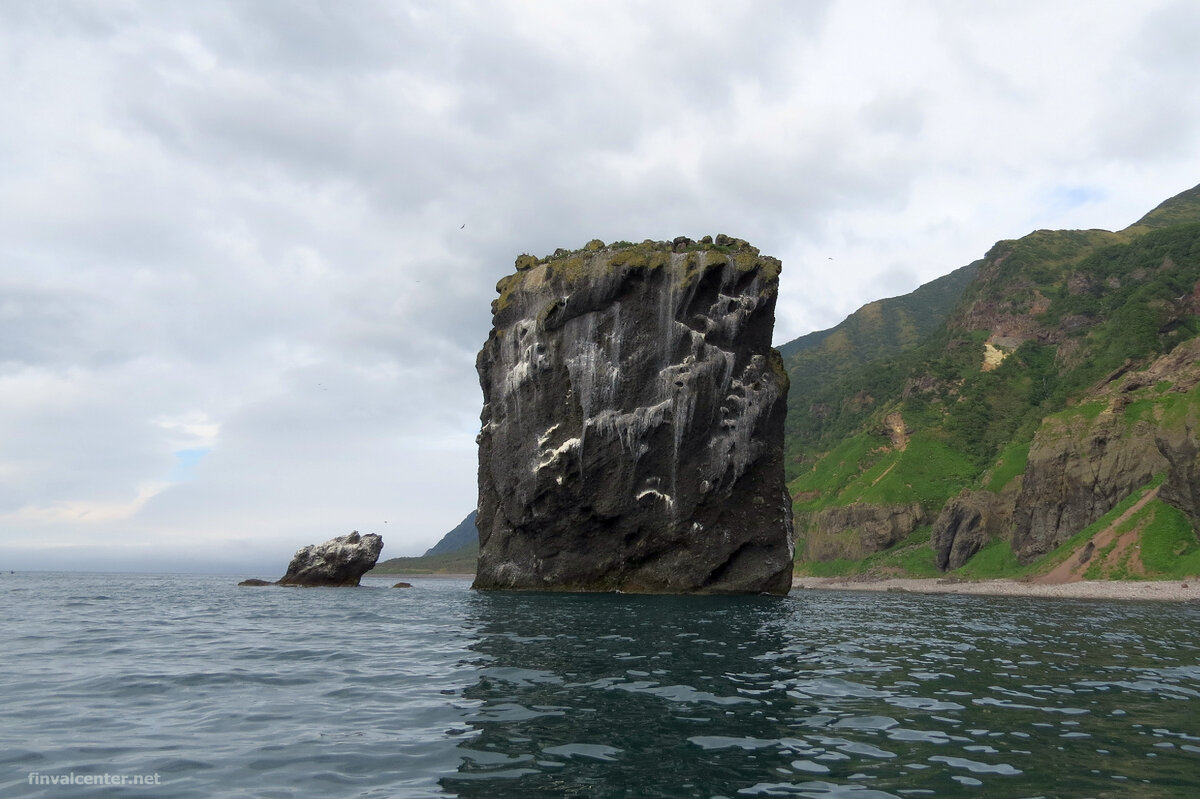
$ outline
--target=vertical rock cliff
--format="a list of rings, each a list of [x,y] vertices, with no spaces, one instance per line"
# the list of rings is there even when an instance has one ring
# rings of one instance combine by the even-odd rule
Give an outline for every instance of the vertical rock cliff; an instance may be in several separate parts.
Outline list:
[[[606,246],[595,240],[583,250],[539,261],[528,255],[517,259],[517,272],[498,283],[499,298],[493,303],[493,329],[476,362],[485,399],[479,445],[479,556],[475,588],[502,589],[785,594],[790,588],[793,548],[790,500],[784,484],[783,437],[788,380],[779,354],[770,347],[780,264],[742,241],[722,236],[697,244],[687,240]]]

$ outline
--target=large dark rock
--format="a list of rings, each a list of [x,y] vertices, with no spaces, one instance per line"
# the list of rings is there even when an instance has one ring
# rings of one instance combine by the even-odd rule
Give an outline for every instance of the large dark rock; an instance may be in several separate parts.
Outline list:
[[[592,241],[584,251],[558,254],[544,263],[527,256],[518,259],[517,272],[499,282],[491,335],[476,361],[485,398],[479,444],[479,557],[475,588],[503,589],[784,594],[790,589],[793,547],[790,500],[785,490],[782,451],[787,379],[779,354],[770,348],[780,263],[739,240],[719,236],[716,245],[682,240],[617,248]]]
[[[278,585],[340,587],[347,586],[358,586],[362,575],[374,567],[383,546],[382,538],[375,534],[361,535],[356,531],[350,534],[334,538],[318,545],[309,545],[297,551],[287,569],[287,573],[278,581]]]

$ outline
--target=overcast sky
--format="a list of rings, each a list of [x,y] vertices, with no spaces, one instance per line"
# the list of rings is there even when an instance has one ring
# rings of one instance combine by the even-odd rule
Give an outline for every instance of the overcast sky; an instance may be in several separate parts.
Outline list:
[[[296,548],[355,529],[384,535],[384,557],[421,553],[473,508],[480,395],[473,359],[488,334],[494,286],[520,255],[604,241],[734,234],[784,261],[776,343],[835,324],[865,302],[904,293],[981,256],[993,242],[1041,228],[1124,227],[1159,202],[1200,182],[1200,5],[1192,0],[662,2],[126,1],[3,0],[0,4],[0,530],[0,567],[207,570],[277,577]]]

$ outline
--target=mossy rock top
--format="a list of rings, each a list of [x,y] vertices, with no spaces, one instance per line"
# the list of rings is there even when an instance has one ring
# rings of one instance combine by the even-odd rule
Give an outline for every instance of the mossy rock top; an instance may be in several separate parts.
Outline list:
[[[535,289],[550,281],[572,283],[583,280],[591,276],[600,277],[614,269],[658,269],[674,264],[685,269],[685,284],[715,264],[730,265],[743,272],[759,268],[769,285],[778,280],[782,263],[773,257],[761,256],[759,250],[744,240],[723,234],[702,237],[698,242],[683,235],[669,241],[646,240],[637,244],[622,240],[608,244],[599,239],[593,239],[579,249],[558,248],[551,254],[540,258],[524,253],[515,259],[515,273],[502,278],[496,286],[499,297],[493,303],[492,312],[496,314],[507,309],[516,291]]]
[[[704,236],[697,242],[683,235],[668,241],[658,241],[647,239],[637,244],[626,241],[617,241],[607,245],[601,239],[593,239],[583,246],[575,249],[558,248],[551,254],[534,261],[538,264],[568,259],[574,256],[631,250],[646,252],[691,252],[714,251],[730,254],[743,253],[759,254],[759,250],[744,240],[719,233],[717,236]],[[519,263],[524,263],[526,259],[532,257],[524,255],[517,259]],[[531,267],[518,265],[518,269],[526,269]]]

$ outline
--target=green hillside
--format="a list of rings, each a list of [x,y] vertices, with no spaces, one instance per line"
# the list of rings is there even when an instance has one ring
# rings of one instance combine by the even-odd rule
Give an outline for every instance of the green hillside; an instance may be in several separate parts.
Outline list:
[[[473,574],[476,569],[476,562],[479,550],[478,541],[476,540],[454,549],[437,554],[428,554],[417,557],[401,557],[389,559],[378,564],[369,574],[373,576],[396,574],[418,575],[423,574]],[[453,535],[454,531],[447,535]]]
[[[907,295],[879,300],[864,306],[835,327],[802,336],[777,348],[790,368],[803,364],[818,372],[846,365],[841,359],[848,357],[855,363],[861,363],[891,354],[915,343],[936,328],[956,304],[979,266],[979,262],[961,268],[921,286]],[[815,350],[824,350],[816,357],[802,357],[802,353],[810,353]]]
[[[1200,185],[1165,201],[1147,214],[1130,228],[1133,229],[1145,227],[1161,228],[1191,223],[1200,219]]]
[[[880,300],[864,306],[835,327],[801,337],[779,347],[791,379],[788,401],[787,440],[787,475],[789,479],[798,475],[812,445],[848,433],[859,416],[843,418],[841,405],[849,386],[857,386],[865,396],[875,389],[879,381],[865,378],[878,375],[879,368],[863,371],[864,364],[880,362],[920,343],[942,324],[974,277],[979,266],[977,262],[923,285],[908,295]]]
[[[1174,450],[1155,450],[1156,419],[1143,418],[1139,434],[1116,438],[1128,452],[1105,440],[1113,408],[1143,391],[1138,374],[1165,369],[1163,383],[1192,379],[1187,357],[1177,364],[1165,357],[1200,335],[1200,190],[1199,186],[1164,203],[1126,231],[1036,231],[1020,239],[999,242],[977,263],[955,273],[964,285],[947,284],[925,315],[938,323],[915,339],[904,335],[916,294],[866,306],[837,328],[784,345],[792,384],[787,431],[788,477],[797,517],[799,570],[864,569],[863,558],[830,558],[839,548],[860,555],[864,540],[902,556],[924,537],[926,552],[944,545],[949,524],[951,541],[961,526],[960,505],[971,506],[970,536],[1008,536],[1027,565],[1079,531],[1071,529],[1135,491],[1119,465],[1105,466],[1096,484],[1052,486],[1051,455],[1074,467],[1092,457],[1136,464],[1139,469],[1173,469],[1177,480],[1195,480],[1189,465],[1167,461]],[[1099,439],[1107,451],[1088,456],[1064,444],[1060,453],[1042,420],[1062,412],[1082,415],[1076,434]],[[1066,520],[1048,522],[1020,507],[1032,499],[1045,503],[1066,502]],[[1182,383],[1167,397],[1138,399],[1147,408],[1158,402],[1192,403]],[[874,554],[871,568],[897,569],[886,550]],[[1182,426],[1183,450],[1195,440],[1195,427]],[[1181,497],[1172,506],[1187,519],[1190,500]],[[819,552],[825,565],[805,565],[810,554]],[[1032,467],[1026,461],[1032,444],[1039,458]],[[1156,567],[1145,575],[1173,573]]]

